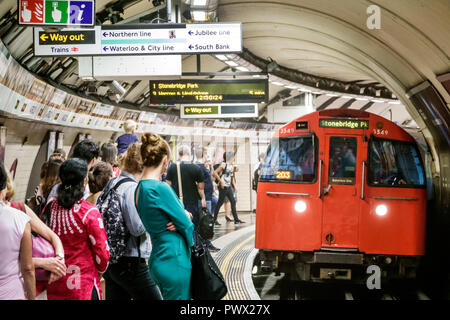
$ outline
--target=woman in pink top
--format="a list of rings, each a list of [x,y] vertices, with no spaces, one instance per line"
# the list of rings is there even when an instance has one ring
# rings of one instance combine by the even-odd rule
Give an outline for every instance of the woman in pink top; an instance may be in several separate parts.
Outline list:
[[[59,174],[62,182],[58,189],[56,200],[49,203],[44,213],[46,222],[50,227],[60,238],[64,247],[67,270],[66,275],[57,281],[47,285],[47,296],[49,300],[82,300],[101,299],[102,295],[100,283],[101,274],[106,271],[109,259],[109,248],[107,242],[107,236],[103,224],[103,220],[100,213],[96,207],[83,199],[84,190],[87,180],[87,163],[83,160],[76,158],[67,159],[61,166]]]
[[[4,203],[6,192],[6,182],[7,176],[3,165],[0,161],[0,300],[22,300],[35,298],[35,279],[34,268],[32,260],[32,245],[30,219],[27,215],[15,209],[8,207]]]

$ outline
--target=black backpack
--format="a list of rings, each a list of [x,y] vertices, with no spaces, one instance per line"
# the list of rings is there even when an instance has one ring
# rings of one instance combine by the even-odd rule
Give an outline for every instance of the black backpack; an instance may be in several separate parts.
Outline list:
[[[201,213],[200,211],[199,226],[199,232],[200,236],[204,239],[212,239],[214,235],[214,218],[212,214],[208,212],[206,208],[202,208]]]
[[[118,187],[124,183],[134,181],[132,178],[123,178],[117,182],[114,186],[107,191],[102,193],[97,199],[96,206],[99,210],[102,216],[106,233],[107,233],[108,243],[110,250],[110,262],[115,264],[124,253],[126,249],[126,245],[130,235],[129,231],[126,227],[120,206],[120,199],[121,197],[117,192]]]

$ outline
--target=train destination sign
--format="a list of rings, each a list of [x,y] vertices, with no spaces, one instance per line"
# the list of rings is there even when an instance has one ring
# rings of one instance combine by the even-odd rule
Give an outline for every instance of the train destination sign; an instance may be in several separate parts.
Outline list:
[[[53,26],[94,26],[95,22],[95,0],[18,0],[18,19],[19,25]]]
[[[165,55],[173,54],[237,53],[242,51],[242,34],[241,23],[210,23],[178,24],[166,23],[164,24],[126,25],[107,25],[97,26],[91,29],[95,33],[93,47],[87,48],[80,45],[87,43],[51,42],[51,48],[42,48],[50,42],[42,43],[40,36],[44,30],[40,28],[34,28],[34,51],[36,56],[60,56],[69,55],[74,56],[87,55],[91,56],[112,55],[154,55],[161,54]],[[63,28],[60,32],[66,32]]]
[[[203,104],[212,102],[215,103],[256,103],[267,102],[267,91],[268,86],[267,79],[243,79],[221,80],[202,80],[192,79],[190,80],[185,79],[181,80],[172,80],[150,81],[150,104]]]
[[[194,104],[189,105],[182,105],[180,109],[180,117],[183,118],[234,118],[253,117],[257,117],[258,113],[258,109],[257,104],[199,104],[201,105]]]
[[[339,119],[319,119],[319,127],[326,128],[332,128],[353,129],[368,129],[369,127],[369,121],[367,120],[359,120]]]

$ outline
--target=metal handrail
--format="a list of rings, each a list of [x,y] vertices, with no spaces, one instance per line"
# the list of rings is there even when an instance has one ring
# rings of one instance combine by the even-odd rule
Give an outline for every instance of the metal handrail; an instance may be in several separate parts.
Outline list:
[[[319,182],[318,197],[321,198],[322,188],[322,164],[323,162],[320,158],[319,163],[319,177],[318,175]]]
[[[267,195],[280,195],[297,196],[308,196],[311,194],[305,193],[295,193],[279,192],[266,192]]]
[[[418,200],[418,198],[402,197],[387,197],[379,196],[375,196],[372,198],[379,200],[399,200],[414,201]]]
[[[362,163],[362,182],[361,195],[361,199],[364,199],[364,190],[365,174],[365,168],[366,164],[364,160]]]

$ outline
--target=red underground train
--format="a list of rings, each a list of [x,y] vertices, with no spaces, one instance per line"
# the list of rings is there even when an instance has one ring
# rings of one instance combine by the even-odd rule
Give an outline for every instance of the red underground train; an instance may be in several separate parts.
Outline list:
[[[426,194],[424,166],[417,146],[412,136],[394,123],[382,117],[363,111],[347,109],[318,111],[301,117],[285,125],[275,133],[266,154],[257,189],[257,202],[255,247],[259,250],[262,267],[285,273],[289,279],[313,282],[325,282],[341,280],[362,283],[371,275],[367,267],[374,265],[379,267],[381,280],[414,278],[420,258],[425,252]]]

